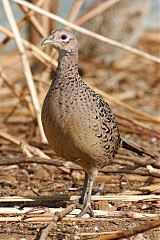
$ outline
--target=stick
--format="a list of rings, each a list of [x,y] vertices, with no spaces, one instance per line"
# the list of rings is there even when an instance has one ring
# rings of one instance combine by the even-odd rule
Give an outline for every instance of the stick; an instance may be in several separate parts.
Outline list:
[[[137,218],[135,219],[142,218],[155,218],[160,216],[160,213],[152,213],[154,214],[146,213],[142,213],[127,211],[117,211],[99,210],[94,210],[95,216],[99,217],[100,216],[109,217],[128,218]],[[62,208],[56,209],[58,208],[44,208],[40,209],[33,207],[28,207],[26,211],[23,211],[23,213],[21,213],[22,210],[15,209],[13,206],[13,208],[8,208],[4,207],[6,208],[0,208],[0,213],[2,214],[6,214],[6,210],[10,210],[8,212],[8,214],[26,214],[28,213],[30,218],[30,214],[36,214],[33,216],[37,215],[44,214],[44,217],[52,217],[56,212],[61,210],[65,210],[65,207],[64,209]],[[73,215],[77,215],[80,211],[80,209],[74,209],[70,215],[75,216]],[[11,209],[12,209],[13,212],[11,212]],[[49,210],[49,214],[48,212]],[[78,205],[77,206],[78,208]],[[46,212],[48,213],[45,213]],[[69,216],[68,217],[69,219]]]
[[[56,208],[40,207],[38,201],[37,203],[37,207],[24,207],[23,209],[19,209],[15,207],[0,207],[0,215],[3,215],[3,217],[0,217],[0,222],[4,222],[13,221],[11,222],[17,221],[17,217],[19,221],[28,222],[48,222],[52,221],[53,215],[54,214],[58,211],[66,210],[63,208]],[[96,217],[96,221],[97,219],[98,218],[103,217],[103,219],[108,220],[112,218],[120,218],[127,219],[131,218],[138,219],[155,218],[160,217],[160,214],[158,213],[151,214],[147,213],[142,213],[127,211],[116,211],[98,210],[94,210],[94,214]],[[67,220],[71,221],[75,220],[76,221],[80,221],[80,218],[75,216],[80,212],[80,209],[74,209],[71,213],[67,214],[63,220],[67,221]],[[11,219],[8,217],[12,215]]]
[[[2,138],[6,139],[11,142],[21,147],[23,153],[25,153],[29,158],[33,156],[33,155],[37,155],[38,156],[46,159],[50,159],[51,158],[39,149],[26,143],[21,141],[17,138],[16,138],[13,136],[7,133],[2,130],[0,130],[0,137],[4,137]]]
[[[88,85],[96,92],[102,96],[106,99],[111,101],[116,104],[127,109],[128,110],[144,117],[145,118],[150,119],[148,120],[153,121],[157,123],[160,123],[160,120],[157,118],[147,113],[141,111],[129,105],[114,97],[97,88],[92,85],[87,83],[87,85]]]
[[[118,114],[115,113],[115,117],[117,115],[117,123],[121,125],[124,125],[126,127],[131,128],[131,124],[133,125],[132,128],[142,131],[143,131],[144,134],[148,134],[150,136],[154,136],[158,138],[159,140],[160,138],[160,131],[159,133],[158,129],[154,130],[149,127],[145,124],[132,118],[127,116],[127,118],[123,115],[118,113]],[[125,121],[122,121],[123,120]]]
[[[145,58],[151,61],[158,63],[160,63],[160,58],[151,55],[145,52],[141,51],[137,49],[121,43],[114,40],[112,40],[101,35],[86,29],[70,22],[56,15],[42,9],[33,5],[33,4],[26,2],[28,1],[22,0],[24,1],[18,0],[12,0],[17,3],[25,6],[39,13],[52,19],[77,31],[82,33],[99,40],[114,46],[125,50],[133,53],[137,55]]]
[[[83,16],[75,22],[75,24],[80,25],[82,25],[88,21],[96,16],[96,15],[101,14],[112,6],[121,1],[123,0],[111,0],[109,1],[105,1],[101,3],[97,6],[88,12]]]
[[[51,159],[48,155],[43,152],[38,148],[30,145],[26,143],[23,141],[21,141],[13,136],[1,130],[0,131],[0,136],[16,144],[17,145],[19,145],[23,153],[28,157],[28,163],[35,162],[34,158],[31,157],[36,156],[40,157],[37,161],[42,164],[47,164],[47,162],[50,166],[49,162],[52,162],[52,164],[62,171],[66,173],[67,172],[68,174],[68,171],[64,168],[58,165],[61,164],[62,166],[62,162],[64,162],[56,159],[55,161]],[[2,161],[2,165],[4,164],[5,166],[6,162],[6,159],[3,163]],[[12,161],[13,159],[12,158],[11,163],[12,166],[14,161]],[[32,159],[31,162],[29,159]],[[20,162],[22,163],[20,159]],[[46,161],[49,160],[48,162]],[[0,160],[1,162],[1,158]],[[59,161],[59,163],[57,162]],[[43,159],[45,160],[42,160]],[[17,163],[18,165],[18,162]]]
[[[78,0],[74,1],[74,2],[72,6],[71,10],[67,18],[68,21],[73,22],[74,22],[75,19],[84,1],[85,0]]]
[[[27,48],[33,50],[31,51],[36,52],[36,54],[40,55],[40,57],[44,58],[44,60],[51,64],[54,70],[57,66],[57,61],[56,61],[49,56],[40,49],[34,45],[32,44],[28,41],[22,38],[21,39],[23,43]],[[8,37],[13,38],[14,38],[14,37],[13,33],[8,30],[7,29],[0,25],[0,31],[7,35]],[[0,48],[4,46],[1,43],[0,42]],[[38,59],[41,60],[41,58]]]
[[[108,236],[103,236],[95,238],[92,239],[94,240],[108,240],[121,239],[125,237],[128,237],[136,235],[136,234],[144,232],[149,230],[152,229],[159,227],[160,227],[160,217],[159,219],[151,222],[152,221],[148,221],[147,223],[139,225],[130,229],[125,231],[121,231],[107,235]]]
[[[74,203],[72,204],[65,209],[60,212],[56,212],[52,220],[45,229],[42,230],[41,235],[39,239],[40,240],[45,240],[47,237],[49,233],[52,229],[54,226],[58,226],[55,224],[59,221],[69,213],[74,210],[77,207],[77,203]]]
[[[97,88],[90,84],[87,85],[90,85],[93,90],[94,90],[102,96],[112,102],[124,108],[141,116],[148,119],[149,120],[159,124],[160,122],[160,120],[157,118],[141,111],[131,106],[116,98],[112,96]],[[23,42],[25,46],[26,46],[36,52],[35,57],[37,54],[39,55],[45,59],[45,60],[51,64],[54,69],[57,67],[57,61],[56,61],[49,56],[43,52],[38,48],[24,39],[22,39]],[[4,33],[12,38],[14,37],[12,33],[6,29],[1,26],[0,27],[0,31]],[[38,59],[41,61],[41,58]]]
[[[68,168],[78,169],[82,169],[81,167],[71,162],[66,161],[63,159],[57,156],[50,158],[42,158],[41,154],[40,157],[41,158],[35,157],[29,158],[29,159],[23,156],[19,157],[20,156],[15,156],[14,159],[9,157],[7,158],[0,157],[0,165],[3,166],[13,165],[17,164],[28,163],[36,163],[49,165],[60,166],[65,166]],[[155,167],[160,168],[160,163],[153,159],[147,160],[140,160],[139,158],[135,158],[118,154],[116,158],[112,162],[119,163],[123,162],[123,166],[124,168],[125,164],[126,161],[132,163],[130,166],[134,166],[134,163],[142,167],[145,167],[151,164]],[[6,139],[11,142],[15,143],[16,145],[20,145],[21,141],[11,135],[0,130],[0,136]],[[103,172],[103,168],[101,171]]]
[[[1,77],[3,78],[4,82],[12,92],[15,96],[19,98],[19,102],[23,105],[27,107],[29,109],[32,116],[33,117],[34,117],[33,106],[31,109],[31,105],[27,98],[23,95],[23,91],[19,92],[21,91],[13,84],[11,84],[9,80],[8,81],[9,77],[7,79],[7,77],[3,71],[1,69]],[[8,115],[10,116],[13,111]],[[17,106],[16,104],[15,109]],[[7,118],[8,120],[8,117]]]
[[[27,19],[31,22],[32,25],[39,35],[43,37],[44,38],[45,38],[47,33],[45,31],[42,27],[38,20],[36,18],[33,14],[30,14],[31,9],[30,11],[26,11],[28,10],[22,5],[20,5],[20,6],[22,10],[25,14]]]
[[[51,158],[39,149],[24,143],[24,145],[19,141],[13,137],[11,137],[10,141],[14,142],[16,144],[21,146],[22,151],[26,154],[28,158],[24,157],[20,157],[8,158],[0,158],[0,166],[4,166],[11,165],[26,163],[36,163],[49,165],[53,166],[57,166],[59,169],[64,171],[63,168],[64,167],[68,169],[78,170],[82,170],[83,169],[79,166],[71,162],[67,162],[62,159],[57,157],[53,158]],[[158,178],[160,178],[160,176],[159,169],[149,170],[151,169],[142,168],[138,168],[138,166],[126,166],[128,167],[122,166],[116,166],[112,165],[114,166],[108,166],[99,171],[105,173],[114,173],[119,174],[117,173],[134,174],[138,174],[144,176],[152,176]],[[33,157],[33,155],[40,156],[39,158],[37,157]],[[2,133],[0,130],[0,134],[2,137]]]
[[[41,110],[39,102],[37,93],[35,87],[34,82],[32,76],[31,70],[29,64],[28,58],[24,47],[23,44],[18,28],[14,17],[8,0],[2,0],[3,5],[9,22],[12,30],[15,37],[15,40],[21,56],[22,64],[24,69],[24,73],[26,78],[27,83],[30,93],[36,117],[39,128],[40,133],[42,141],[44,142],[46,138],[45,137],[41,121]]]
[[[24,18],[20,20],[20,21],[17,25],[19,29],[23,27],[26,22],[28,17],[32,16],[36,13],[32,10],[31,10],[29,11],[28,11]],[[8,36],[0,43],[3,45],[7,43],[10,39]],[[41,6],[44,0],[40,0],[36,3],[35,3],[38,7],[42,7]]]
[[[81,197],[79,196],[72,196],[56,194],[57,195],[49,196],[28,196],[24,197],[18,196],[4,197],[0,197],[0,202],[41,202],[47,202],[68,201],[75,201],[79,199]],[[96,195],[92,195],[91,198],[92,201],[120,201],[126,202],[149,201],[160,201],[160,195],[151,194],[149,195],[125,195],[121,194],[119,195],[106,195],[100,196]]]
[[[151,165],[147,165],[147,170],[148,170],[150,174],[154,175],[156,177],[160,177],[160,170],[158,169],[153,168]]]

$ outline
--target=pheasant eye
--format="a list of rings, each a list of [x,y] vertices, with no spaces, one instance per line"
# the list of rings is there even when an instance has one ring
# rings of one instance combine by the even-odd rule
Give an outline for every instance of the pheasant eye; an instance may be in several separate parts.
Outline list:
[[[67,38],[67,36],[66,35],[62,35],[61,38],[62,40],[66,40]]]

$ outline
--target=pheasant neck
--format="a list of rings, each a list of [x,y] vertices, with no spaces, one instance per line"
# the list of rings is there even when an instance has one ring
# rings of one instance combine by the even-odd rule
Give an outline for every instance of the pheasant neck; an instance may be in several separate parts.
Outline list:
[[[66,71],[72,71],[77,73],[78,71],[78,51],[74,51],[69,53],[68,52],[64,52],[60,53],[59,57],[58,64],[57,72],[65,73],[66,75]]]

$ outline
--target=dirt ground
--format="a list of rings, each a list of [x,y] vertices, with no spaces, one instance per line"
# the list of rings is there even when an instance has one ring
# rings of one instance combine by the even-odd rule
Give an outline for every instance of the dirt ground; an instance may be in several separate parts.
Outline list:
[[[94,218],[73,218],[73,216],[68,216],[58,222],[49,234],[48,239],[56,240],[69,239],[92,239],[101,235],[102,236],[108,232],[124,230],[134,227],[139,224],[145,224],[149,221],[156,220],[160,215],[160,174],[155,175],[148,172],[146,166],[137,166],[138,172],[111,172],[114,166],[116,170],[123,166],[132,167],[136,165],[135,161],[130,160],[140,158],[126,151],[120,150],[115,162],[112,163],[110,172],[100,172],[94,184],[93,194],[100,196],[131,196],[132,200],[127,201],[119,200],[92,200],[93,208],[99,210],[108,210],[112,213],[111,216],[98,216]],[[80,170],[73,168],[68,169],[36,163],[25,163],[4,166],[0,166],[0,239],[5,240],[28,240],[39,239],[40,231],[49,222],[47,218],[32,219],[26,214],[22,215],[6,212],[2,212],[3,209],[17,209],[22,210],[29,206],[34,211],[41,209],[45,215],[48,208],[65,207],[72,201],[59,201],[55,202],[38,200],[33,202],[25,201],[7,201],[6,197],[12,196],[31,197],[42,196],[49,197],[59,194],[69,196],[79,196],[82,190],[84,173]],[[143,111],[160,120],[160,103],[159,94],[160,90],[159,67],[157,64],[128,53],[121,60],[117,60],[113,65],[95,64],[85,60],[80,59],[80,70],[83,77],[86,82],[91,83],[95,86],[139,110]],[[41,144],[36,123],[26,109],[24,105],[20,103],[9,87],[6,82],[1,85],[0,106],[0,129],[12,135],[17,139],[20,139],[40,149],[51,157],[56,157],[47,144]],[[156,121],[146,120],[131,112],[121,106],[109,101],[116,115],[122,135],[125,135],[131,138],[159,157],[160,155],[160,127]],[[6,71],[7,77],[19,90],[28,96],[28,91],[26,87],[24,77],[20,70],[19,63],[19,56],[15,53],[8,55],[5,54],[1,56],[1,63],[3,60],[3,70]],[[19,145],[7,140],[0,136],[0,161],[7,161],[7,159],[24,158],[25,155]],[[142,37],[137,46],[139,48],[153,55],[158,55],[159,45],[156,39],[151,39],[150,36],[156,36],[156,33],[146,33]],[[132,240],[143,240],[145,239],[156,240],[160,239],[160,227],[128,238],[126,238]],[[140,196],[142,195],[151,196],[146,200],[134,200],[134,196]],[[32,215],[42,217],[43,213],[35,213]],[[46,93],[48,87],[44,85]],[[118,210],[119,214],[115,216],[114,215]],[[138,121],[141,125],[135,125]],[[41,91],[42,86],[37,90]],[[37,78],[35,67],[33,66]],[[142,161],[147,159],[142,157]],[[1,202],[2,198],[6,200]],[[18,217],[24,215],[21,219]]]

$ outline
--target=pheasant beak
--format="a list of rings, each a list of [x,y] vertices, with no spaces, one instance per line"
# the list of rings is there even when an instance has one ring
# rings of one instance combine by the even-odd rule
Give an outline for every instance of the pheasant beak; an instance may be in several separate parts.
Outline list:
[[[52,45],[55,41],[53,39],[47,38],[43,40],[41,44],[41,46],[44,45]]]

